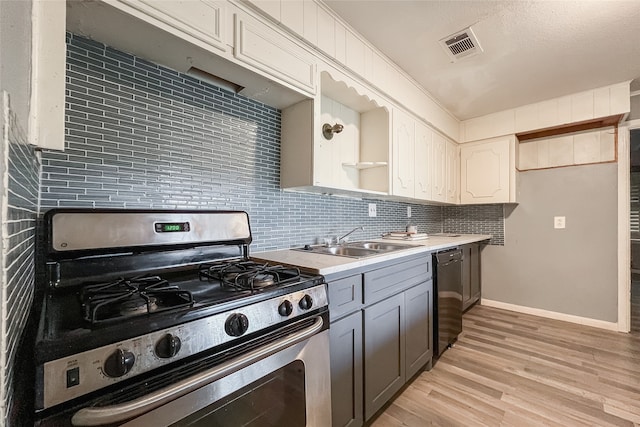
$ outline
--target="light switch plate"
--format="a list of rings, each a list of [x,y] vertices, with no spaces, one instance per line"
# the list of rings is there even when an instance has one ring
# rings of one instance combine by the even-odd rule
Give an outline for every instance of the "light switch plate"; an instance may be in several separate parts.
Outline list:
[[[374,203],[369,203],[368,205],[368,209],[369,217],[376,217],[377,215],[376,204]]]
[[[411,218],[412,214],[411,211],[411,206],[407,206],[407,218]]]
[[[565,216],[555,216],[554,219],[554,228],[557,229],[565,229],[565,223],[566,219]]]

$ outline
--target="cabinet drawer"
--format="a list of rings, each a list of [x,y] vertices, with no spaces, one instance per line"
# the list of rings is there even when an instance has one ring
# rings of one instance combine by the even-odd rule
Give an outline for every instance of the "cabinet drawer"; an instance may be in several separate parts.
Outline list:
[[[359,274],[353,276],[333,281],[328,284],[330,319],[332,321],[344,315],[357,310],[361,307],[363,302],[362,293],[362,276]]]
[[[432,277],[431,258],[430,254],[427,256],[400,263],[394,265],[369,272],[364,274],[364,303],[369,304],[383,299],[410,287],[426,281]]]

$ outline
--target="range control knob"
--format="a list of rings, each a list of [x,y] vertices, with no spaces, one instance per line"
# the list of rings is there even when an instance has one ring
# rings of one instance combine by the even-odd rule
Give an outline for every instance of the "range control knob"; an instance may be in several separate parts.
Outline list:
[[[248,329],[249,325],[249,321],[247,317],[243,314],[239,313],[235,313],[230,315],[227,319],[225,323],[225,330],[228,335],[236,337],[243,335]]]
[[[279,314],[284,317],[289,316],[293,311],[293,305],[289,300],[285,300],[279,305],[278,310]]]
[[[156,343],[155,350],[156,355],[161,358],[170,358],[176,355],[179,351],[181,347],[181,340],[177,336],[170,334],[166,334]]]
[[[310,295],[306,294],[300,299],[299,303],[299,307],[304,310],[308,310],[312,307],[313,303],[313,301]]]
[[[126,350],[118,349],[107,358],[104,363],[103,369],[106,375],[113,378],[122,376],[129,372],[133,366],[135,361],[135,357],[133,353]]]

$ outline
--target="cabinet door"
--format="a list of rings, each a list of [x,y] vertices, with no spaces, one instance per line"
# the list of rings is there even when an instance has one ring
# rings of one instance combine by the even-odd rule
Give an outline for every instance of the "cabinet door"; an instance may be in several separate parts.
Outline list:
[[[406,353],[406,378],[409,379],[415,374],[431,359],[433,354],[432,343],[432,336],[433,326],[432,322],[433,284],[430,280],[405,291],[405,331]]]
[[[463,296],[462,300],[463,310],[466,310],[480,299],[481,275],[480,264],[481,266],[480,253],[480,244],[470,244],[460,247],[463,253],[462,266],[462,274]]]
[[[349,426],[353,427],[363,425],[363,377],[362,354],[362,312],[358,311],[330,325],[331,396],[332,404],[332,426],[337,427]]]
[[[433,158],[432,151],[432,131],[426,126],[421,123],[416,122],[415,127],[415,148],[414,167],[415,173],[414,194],[416,199],[427,200],[431,200],[433,188],[432,179]]]
[[[473,245],[461,245],[462,257],[461,267],[462,271],[462,298],[463,310],[465,310],[472,304],[471,301],[471,246]]]
[[[510,138],[505,138],[467,145],[463,145],[461,149],[461,203],[465,204],[474,203],[510,203]]]
[[[313,56],[296,43],[263,23],[247,15],[236,13],[234,57],[260,72],[273,78],[278,82],[284,82],[297,89],[304,94],[314,96],[316,92],[316,68]]]
[[[120,0],[134,8],[139,10],[169,26],[172,30],[177,30],[198,41],[222,51],[226,51],[226,42],[224,38],[225,14],[226,3],[221,1],[205,0],[194,1],[176,0],[164,1],[142,0]]]
[[[470,250],[470,300],[471,304],[472,304],[480,300],[481,292],[481,244],[472,244]]]
[[[446,141],[446,195],[446,202],[451,203],[459,203],[459,160],[458,151],[459,149],[457,144],[451,141]]]
[[[414,146],[415,137],[414,130],[414,125],[415,121],[410,117],[399,110],[395,109],[393,112],[393,139],[392,143],[393,151],[393,166],[392,171],[393,175],[392,186],[393,195],[409,197],[414,197],[414,157],[415,159]]]
[[[32,77],[31,82],[31,95],[29,129],[30,142],[46,149],[64,150],[65,104],[65,61],[66,55],[65,32],[66,7],[64,2],[48,1],[30,2],[32,9],[32,26],[33,48],[31,54]],[[10,24],[6,23],[7,28]]]
[[[446,183],[446,140],[440,135],[434,132],[432,142],[433,146],[432,157],[433,164],[432,173],[432,200],[443,202],[446,200],[446,191],[445,187]]]
[[[405,362],[404,307],[404,293],[400,293],[364,309],[364,326],[365,382],[364,399],[365,421],[374,415],[403,385],[405,380]]]

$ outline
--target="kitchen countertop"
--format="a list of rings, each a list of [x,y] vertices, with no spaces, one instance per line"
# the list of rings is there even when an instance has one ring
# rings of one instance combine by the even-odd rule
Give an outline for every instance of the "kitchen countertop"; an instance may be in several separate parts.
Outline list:
[[[251,257],[255,259],[297,266],[311,272],[324,275],[337,273],[382,262],[425,252],[431,252],[451,247],[490,239],[492,235],[470,234],[460,234],[456,237],[437,235],[430,235],[428,239],[412,241],[379,239],[371,239],[367,241],[404,244],[412,247],[405,250],[400,250],[373,256],[361,258],[354,258],[332,255],[307,252],[289,249],[252,253]]]

